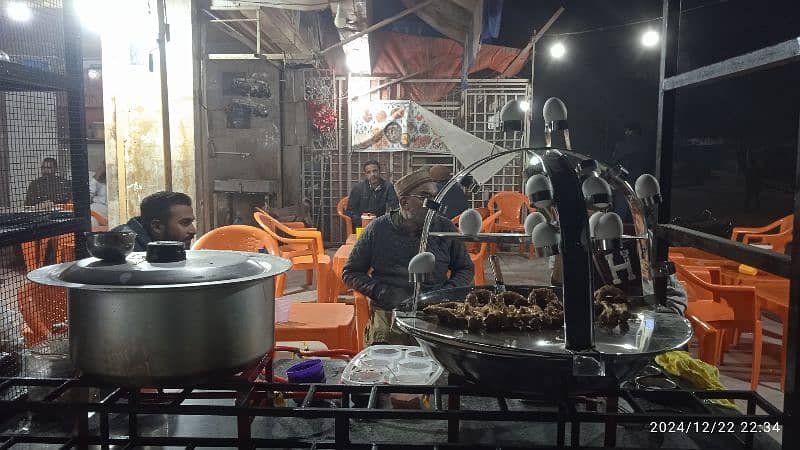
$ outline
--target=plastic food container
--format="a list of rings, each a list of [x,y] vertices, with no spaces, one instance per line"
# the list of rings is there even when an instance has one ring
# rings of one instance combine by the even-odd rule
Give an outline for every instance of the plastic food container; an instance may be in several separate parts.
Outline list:
[[[342,374],[342,380],[343,384],[364,385],[384,384],[427,385],[434,384],[444,371],[436,361],[426,354],[421,347],[413,346],[387,345],[378,345],[369,347],[358,354],[348,363]]]

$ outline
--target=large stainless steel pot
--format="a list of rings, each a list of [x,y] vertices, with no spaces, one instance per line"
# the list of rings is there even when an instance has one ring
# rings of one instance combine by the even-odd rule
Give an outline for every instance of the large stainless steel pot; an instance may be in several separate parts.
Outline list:
[[[187,252],[185,261],[164,263],[148,262],[144,253],[132,253],[123,264],[112,264],[93,258],[41,268],[27,274],[36,283],[69,288],[70,354],[75,367],[85,375],[113,383],[131,386],[143,386],[179,380],[183,383],[197,382],[221,375],[230,375],[260,360],[274,345],[274,277],[288,270],[292,264],[287,260],[264,254],[205,250]]]

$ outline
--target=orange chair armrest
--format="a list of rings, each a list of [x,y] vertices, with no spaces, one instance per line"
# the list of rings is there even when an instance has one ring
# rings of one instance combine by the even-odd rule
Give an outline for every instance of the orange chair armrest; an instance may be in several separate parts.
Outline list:
[[[282,257],[286,258],[290,258],[302,256],[312,256],[313,259],[316,260],[316,253],[309,249],[302,250],[298,250],[282,252]]]
[[[317,247],[316,246],[316,242],[314,239],[306,238],[289,238],[278,235],[272,236],[281,243],[292,244],[303,244],[308,245],[313,248]]]
[[[698,326],[699,329],[703,331],[703,334],[712,334],[717,333],[717,329],[713,327],[705,321],[700,318],[694,314],[687,314],[687,319],[692,323]]]
[[[354,307],[356,315],[357,335],[359,349],[363,349],[364,345],[364,334],[370,315],[369,301],[365,294],[354,290],[353,292],[354,298]]]

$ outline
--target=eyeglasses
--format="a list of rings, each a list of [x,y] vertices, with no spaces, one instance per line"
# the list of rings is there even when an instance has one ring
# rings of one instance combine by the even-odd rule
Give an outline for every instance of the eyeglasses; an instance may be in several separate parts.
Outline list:
[[[408,194],[409,197],[414,197],[424,202],[426,200],[432,200],[434,199],[436,195],[428,194],[419,195],[415,194]]]

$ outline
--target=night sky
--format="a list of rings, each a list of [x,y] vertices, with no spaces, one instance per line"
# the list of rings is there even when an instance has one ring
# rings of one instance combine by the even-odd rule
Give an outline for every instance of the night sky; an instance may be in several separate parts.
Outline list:
[[[534,28],[541,27],[560,5],[566,10],[537,46],[534,87],[535,145],[542,145],[541,107],[547,98],[556,96],[564,100],[569,110],[570,131],[573,148],[607,161],[615,145],[622,137],[625,123],[635,121],[641,126],[646,150],[655,154],[659,64],[659,48],[646,49],[639,43],[641,33],[649,27],[660,31],[661,21],[657,20],[626,26],[618,25],[661,17],[662,1],[606,0],[505,0],[501,32],[495,43],[520,48],[526,44]],[[800,62],[768,71],[679,91],[673,213],[687,215],[710,208],[715,215],[730,217],[736,222],[763,223],[790,212],[800,109]],[[800,36],[800,1],[695,0],[682,2],[679,71],[685,71]],[[763,181],[758,201],[746,208],[736,199],[743,193],[747,168],[743,158],[747,151],[760,160]],[[563,41],[568,53],[562,60],[552,60],[548,48],[556,40]],[[607,30],[564,35],[602,27]],[[530,76],[529,68],[519,76]]]

